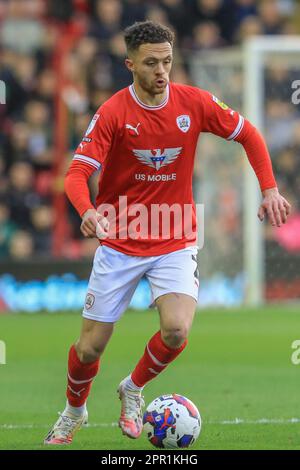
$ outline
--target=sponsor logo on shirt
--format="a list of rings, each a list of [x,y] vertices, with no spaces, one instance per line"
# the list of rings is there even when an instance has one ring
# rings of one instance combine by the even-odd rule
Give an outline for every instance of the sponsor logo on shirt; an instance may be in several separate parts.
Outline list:
[[[100,116],[99,114],[95,114],[90,123],[85,134],[85,136],[87,136],[91,133],[94,128],[96,123]]]
[[[133,153],[141,163],[151,167],[158,171],[163,167],[168,165],[175,161],[181,153],[182,147],[178,147],[176,148],[167,148],[163,150],[160,149],[146,150],[133,149]]]
[[[223,102],[219,100],[216,96],[212,95],[212,98],[215,103],[224,110],[226,110],[230,108]]]
[[[176,118],[177,125],[180,130],[185,133],[190,129],[191,121],[190,116],[188,115],[181,115]]]
[[[158,182],[164,181],[162,182],[176,181],[177,175],[176,173],[168,174],[156,174],[148,175],[140,173],[136,173],[135,176],[135,180],[138,181]]]
[[[84,147],[87,143],[91,143],[92,141],[92,139],[87,137],[84,137],[82,140],[82,141],[79,145],[80,150],[83,151]]]

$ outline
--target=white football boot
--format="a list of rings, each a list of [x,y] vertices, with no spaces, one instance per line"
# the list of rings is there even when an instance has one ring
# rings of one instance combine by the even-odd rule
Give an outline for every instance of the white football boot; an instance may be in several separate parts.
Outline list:
[[[126,388],[127,377],[120,384],[118,388],[119,399],[121,400],[121,413],[119,421],[119,426],[124,434],[130,438],[135,439],[141,435],[143,427],[142,416],[142,409],[145,405],[143,398],[140,391],[134,391]]]
[[[65,412],[59,414],[59,418],[49,432],[44,440],[44,444],[49,445],[67,445],[72,443],[73,437],[76,432],[80,429],[82,425],[87,424],[88,420],[88,412],[84,413],[81,417],[76,417]]]

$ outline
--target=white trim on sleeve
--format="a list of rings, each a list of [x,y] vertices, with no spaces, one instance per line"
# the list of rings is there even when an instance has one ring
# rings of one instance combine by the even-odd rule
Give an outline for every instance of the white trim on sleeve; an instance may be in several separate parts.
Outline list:
[[[75,154],[73,158],[73,160],[81,161],[88,164],[92,166],[97,170],[98,170],[101,168],[101,164],[96,160],[90,157],[85,156],[80,154]]]
[[[228,140],[233,140],[238,136],[242,129],[244,124],[244,120],[243,116],[239,115],[239,120],[237,125],[235,129],[231,135],[226,139]]]

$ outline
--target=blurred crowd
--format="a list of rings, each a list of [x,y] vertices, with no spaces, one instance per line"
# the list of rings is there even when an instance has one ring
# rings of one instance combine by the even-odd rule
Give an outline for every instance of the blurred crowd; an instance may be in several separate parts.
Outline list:
[[[26,259],[33,255],[48,256],[52,253],[54,227],[58,216],[54,208],[54,198],[59,184],[54,170],[57,138],[57,97],[59,56],[63,38],[73,37],[72,47],[63,59],[64,88],[60,91],[68,112],[64,133],[68,150],[60,157],[67,167],[96,109],[117,90],[130,84],[131,77],[124,65],[125,47],[122,35],[123,28],[135,21],[150,19],[171,26],[176,32],[176,61],[171,79],[192,85],[187,50],[193,53],[232,46],[252,35],[297,34],[299,30],[297,2],[293,0],[88,0],[0,0],[0,79],[6,86],[6,104],[0,104],[0,258]],[[299,167],[300,143],[300,108],[291,105],[290,96],[284,96],[284,90],[289,90],[293,73],[279,66],[267,74],[267,138],[274,160],[275,170],[280,176],[280,183],[296,204],[300,201]],[[68,238],[62,254],[69,258],[92,255],[95,246],[94,241],[83,240],[79,232],[80,219],[68,204]]]

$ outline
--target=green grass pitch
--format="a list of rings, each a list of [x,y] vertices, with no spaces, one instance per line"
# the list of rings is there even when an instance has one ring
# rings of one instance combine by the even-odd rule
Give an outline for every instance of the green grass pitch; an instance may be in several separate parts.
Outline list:
[[[300,308],[275,306],[257,310],[241,309],[200,311],[196,316],[187,349],[169,368],[147,386],[144,393],[147,404],[157,396],[174,392],[187,396],[198,406],[203,420],[202,432],[193,449],[300,449],[300,365],[293,365],[291,361],[293,340],[300,339]],[[65,384],[67,352],[71,343],[77,338],[81,322],[81,314],[63,313],[64,314],[6,315],[0,316],[0,339],[6,342],[7,356],[7,365],[0,365],[0,449],[50,449],[42,444],[43,438],[65,404]],[[128,311],[117,325],[112,339],[102,359],[101,370],[93,386],[88,405],[91,425],[75,435],[73,445],[59,449],[84,449],[113,450],[135,449],[154,450],[144,434],[137,441],[124,438],[116,425],[120,407],[116,392],[120,380],[129,373],[143,352],[146,342],[158,328],[158,313],[154,310],[139,313]]]

